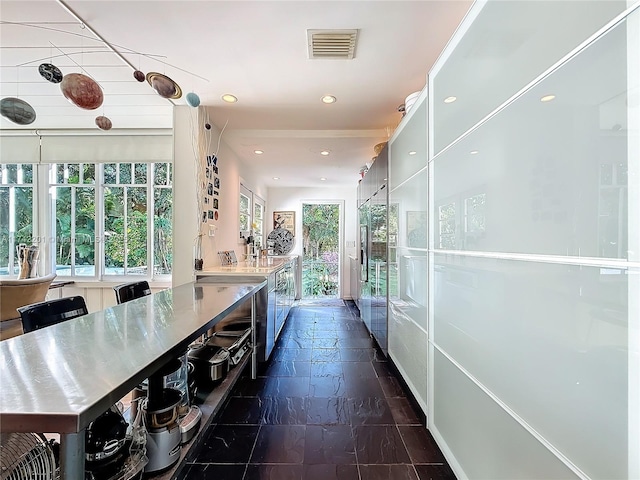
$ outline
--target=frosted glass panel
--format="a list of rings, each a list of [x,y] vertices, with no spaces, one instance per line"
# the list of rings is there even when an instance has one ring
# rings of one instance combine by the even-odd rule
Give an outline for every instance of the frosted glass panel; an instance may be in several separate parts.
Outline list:
[[[445,439],[447,447],[455,453],[456,460],[464,471],[466,478],[472,479],[513,480],[552,479],[570,480],[578,477],[469,379],[437,350],[434,358],[435,384],[434,410],[435,422],[430,428]]]
[[[419,170],[427,165],[428,160],[427,141],[427,102],[426,91],[424,91],[413,106],[398,128],[397,132],[391,140],[390,145],[390,172],[389,185],[392,190]]]
[[[391,191],[389,198],[389,205],[396,210],[391,215],[389,223],[389,231],[391,235],[397,233],[397,237],[390,240],[389,244],[412,249],[418,248],[426,249],[428,245],[427,229],[428,225],[427,211],[428,191],[428,171],[425,167],[423,170],[401,186]]]
[[[429,80],[433,93],[435,125],[434,138],[435,153],[440,151],[551,66],[626,8],[626,0],[561,1],[510,0],[502,1],[477,2],[471,11],[480,10],[477,16],[457,45],[453,43],[451,49],[434,68]],[[444,103],[444,99],[454,96],[458,99],[451,103]],[[584,80],[590,80],[585,74]]]
[[[459,259],[436,253],[434,260],[434,331],[432,341],[507,405],[591,478],[626,478],[627,457],[628,297],[629,275],[638,275],[638,271],[612,267],[606,268],[467,257]]]
[[[628,158],[627,104],[628,100],[626,58],[627,54],[626,22],[623,22],[463,139],[434,159],[435,207],[438,219],[435,235],[435,248],[495,252],[529,253],[587,257],[628,258],[628,171],[639,171],[640,157]],[[546,95],[556,95],[552,101],[541,102]]]
[[[388,346],[389,354],[399,370],[425,414],[427,413],[427,366],[428,336],[425,330],[420,329],[414,319],[422,315],[426,323],[426,306],[422,306],[413,302],[398,302],[390,299],[389,304],[388,331],[389,331]]]

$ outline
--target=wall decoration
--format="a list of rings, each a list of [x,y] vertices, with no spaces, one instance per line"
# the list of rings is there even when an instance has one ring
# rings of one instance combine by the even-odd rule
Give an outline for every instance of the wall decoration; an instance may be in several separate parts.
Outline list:
[[[9,120],[19,125],[27,125],[33,123],[36,118],[36,113],[32,106],[25,101],[18,98],[10,97],[4,97],[0,102],[0,114]]]
[[[219,195],[219,191],[218,190],[214,190],[213,193],[215,195]]]
[[[200,104],[200,100],[199,96],[195,93],[191,92],[186,95],[185,99],[188,105],[192,107],[198,107]]]
[[[211,196],[213,193],[213,184],[209,183],[207,189],[207,194]]]
[[[61,91],[64,97],[77,106],[83,109],[92,110],[96,109],[102,105],[104,97],[102,90],[96,81],[86,75],[77,73],[71,73],[64,76],[60,84]]]
[[[107,131],[105,130],[110,130],[112,127],[112,123],[110,119],[108,117],[104,116],[97,116],[95,120],[96,125],[101,129]]]
[[[214,187],[217,189],[221,188],[220,187],[220,181],[219,177],[214,177]]]
[[[209,210],[208,213],[208,219],[214,219],[214,214],[213,210]]]
[[[211,178],[211,169],[207,167],[205,173],[206,178]]]
[[[62,82],[63,76],[59,68],[51,63],[44,63],[39,65],[39,72],[42,77],[46,80],[52,83],[58,83]]]
[[[182,92],[180,86],[170,78],[168,76],[155,72],[148,72],[146,76],[146,80],[161,97],[169,99],[177,99],[182,96]]]
[[[213,208],[217,210],[218,208],[219,202],[218,204],[219,200],[216,198],[214,198],[213,201]]]
[[[274,211],[273,216],[273,225],[274,229],[282,228],[288,230],[292,236],[295,236],[295,211]]]
[[[209,204],[210,202],[210,198],[208,197],[204,197],[204,202],[205,204]]]
[[[294,244],[294,239],[293,235],[290,231],[286,229],[281,227],[277,227],[267,236],[267,240],[273,243],[273,250],[276,255],[285,255],[289,253],[293,248]]]

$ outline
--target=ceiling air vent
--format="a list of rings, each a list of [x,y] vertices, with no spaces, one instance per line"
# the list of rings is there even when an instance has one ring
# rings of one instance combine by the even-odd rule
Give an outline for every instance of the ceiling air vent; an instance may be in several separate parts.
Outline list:
[[[310,59],[353,59],[355,52],[356,42],[358,31],[357,29],[347,30],[313,30],[307,30],[308,55]]]

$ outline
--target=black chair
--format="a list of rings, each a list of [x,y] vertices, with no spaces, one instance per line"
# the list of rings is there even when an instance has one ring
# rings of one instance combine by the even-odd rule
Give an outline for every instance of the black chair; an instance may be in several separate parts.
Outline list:
[[[20,314],[24,332],[26,333],[88,314],[88,312],[84,298],[81,296],[73,296],[54,300],[36,303],[24,306],[17,309]]]
[[[139,281],[120,285],[113,287],[116,296],[116,300],[118,304],[124,303],[134,299],[140,298],[151,294],[151,290],[147,281]]]

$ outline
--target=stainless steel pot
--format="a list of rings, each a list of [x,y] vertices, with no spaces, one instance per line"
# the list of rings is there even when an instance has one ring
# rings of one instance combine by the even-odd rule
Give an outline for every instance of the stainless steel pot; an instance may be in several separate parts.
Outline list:
[[[229,352],[225,349],[219,346],[204,344],[195,344],[190,347],[188,355],[190,362],[194,365],[197,381],[207,385],[213,382],[220,382],[225,379],[229,369]]]

